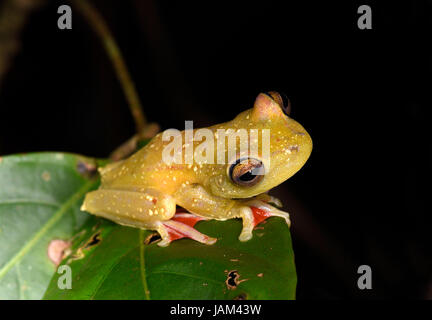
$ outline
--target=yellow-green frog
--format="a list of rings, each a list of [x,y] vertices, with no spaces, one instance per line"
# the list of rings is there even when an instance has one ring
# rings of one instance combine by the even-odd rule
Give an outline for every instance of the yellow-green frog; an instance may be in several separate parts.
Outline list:
[[[294,175],[306,162],[312,150],[312,140],[304,128],[297,122],[288,116],[290,107],[276,91],[257,95],[253,108],[241,113],[231,121],[207,128],[214,134],[214,142],[210,143],[205,139],[192,141],[195,152],[202,151],[203,145],[208,148],[214,148],[214,161],[196,160],[195,153],[192,160],[185,161],[185,151],[189,146],[185,137],[187,130],[180,133],[184,145],[170,153],[181,152],[180,163],[167,162],[164,156],[164,151],[173,141],[165,139],[163,133],[159,133],[143,148],[127,159],[113,163],[99,169],[101,176],[101,185],[98,190],[87,193],[81,210],[109,219],[119,224],[149,230],[157,230],[162,238],[158,245],[166,246],[172,241],[180,238],[187,237],[205,244],[214,244],[217,239],[207,236],[193,228],[197,221],[211,219],[222,220],[241,218],[244,225],[238,240],[245,241],[251,239],[253,230],[256,225],[271,216],[283,217],[290,226],[289,214],[276,208],[281,206],[281,202],[266,192]],[[269,134],[269,159],[263,159],[264,139],[249,139],[251,146],[258,145],[258,152],[244,151],[238,142],[218,150],[220,139],[227,139],[217,134],[222,130],[232,135],[240,129],[255,130],[262,133],[265,128]],[[226,163],[218,163],[218,151],[226,159]],[[176,213],[177,206],[184,208],[189,213]],[[229,154],[235,154],[234,159],[228,159]]]

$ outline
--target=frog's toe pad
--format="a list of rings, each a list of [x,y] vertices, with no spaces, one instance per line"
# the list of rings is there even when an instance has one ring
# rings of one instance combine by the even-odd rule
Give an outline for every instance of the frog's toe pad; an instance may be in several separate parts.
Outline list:
[[[169,242],[183,238],[189,238],[204,244],[210,245],[216,243],[217,239],[208,236],[194,229],[194,225],[199,221],[207,219],[186,213],[177,213],[173,218],[167,221],[163,222],[163,224],[168,232]]]

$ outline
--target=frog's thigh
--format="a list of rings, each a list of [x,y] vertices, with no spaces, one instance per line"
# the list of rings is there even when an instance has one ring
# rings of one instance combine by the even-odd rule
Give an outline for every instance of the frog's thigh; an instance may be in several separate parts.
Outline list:
[[[229,219],[234,217],[230,209],[235,205],[235,201],[211,195],[201,186],[197,184],[191,184],[193,185],[188,185],[179,189],[174,195],[177,204],[192,213],[205,217],[213,219],[224,220]]]
[[[174,199],[170,196],[159,192],[153,189],[147,189],[143,192],[126,191],[120,190],[99,189],[87,194],[83,205],[81,209],[91,213],[111,220],[117,223],[124,225],[140,228],[156,229],[157,223],[159,221],[169,220],[175,213],[176,205]]]

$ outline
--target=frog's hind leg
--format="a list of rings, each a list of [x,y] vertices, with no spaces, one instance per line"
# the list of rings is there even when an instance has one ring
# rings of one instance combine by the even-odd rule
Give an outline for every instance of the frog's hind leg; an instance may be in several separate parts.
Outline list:
[[[208,219],[191,214],[187,213],[176,213],[173,218],[168,221],[160,222],[157,230],[163,239],[157,244],[160,246],[167,246],[171,242],[178,239],[185,238],[189,238],[204,244],[210,245],[215,243],[218,240],[201,233],[194,228],[195,224],[199,221]]]
[[[100,216],[113,221],[119,224],[144,229],[154,229],[155,222],[164,221],[171,219],[175,214],[176,207],[175,200],[170,196],[153,189],[146,189],[141,192],[122,190],[99,189],[94,191],[87,193],[83,204],[80,210],[89,212],[95,215]]]
[[[213,244],[217,239],[206,236],[193,228],[198,221],[206,219],[189,213],[176,213],[176,204],[174,199],[170,196],[153,189],[146,189],[141,192],[122,190],[98,189],[87,194],[81,210],[89,212],[95,215],[103,217],[122,225],[149,230],[157,230],[160,234],[162,239],[159,243],[160,246],[166,246],[172,241],[186,237],[205,244]]]
[[[289,228],[291,224],[288,213],[280,210],[269,204],[261,200],[254,199],[246,202],[244,204],[240,209],[240,216],[243,221],[243,228],[239,238],[240,241],[249,241],[252,237],[252,232],[255,227],[270,217],[275,216],[284,218]]]

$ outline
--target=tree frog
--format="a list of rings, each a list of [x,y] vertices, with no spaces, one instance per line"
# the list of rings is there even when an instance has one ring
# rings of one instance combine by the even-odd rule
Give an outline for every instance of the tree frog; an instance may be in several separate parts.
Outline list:
[[[223,220],[238,218],[242,219],[242,230],[239,236],[239,241],[246,241],[252,238],[254,227],[271,216],[282,217],[290,227],[289,213],[280,210],[281,202],[267,193],[271,189],[294,175],[306,162],[312,151],[312,139],[303,127],[289,116],[290,103],[285,103],[281,95],[274,91],[267,93],[260,93],[255,100],[253,107],[241,113],[231,121],[207,128],[214,134],[214,142],[193,140],[193,145],[198,153],[203,143],[209,148],[214,148],[214,161],[198,161],[194,155],[192,162],[186,163],[183,150],[188,147],[187,142],[174,152],[182,152],[180,163],[164,161],[164,149],[173,141],[166,141],[162,133],[157,134],[147,145],[128,158],[100,168],[101,182],[99,189],[86,194],[81,210],[109,219],[119,224],[149,230],[156,230],[161,236],[158,246],[168,246],[171,241],[185,237],[210,245],[215,243],[217,239],[201,233],[193,227],[198,221],[210,219]],[[239,129],[269,131],[269,160],[262,159],[264,139],[249,139],[250,148],[244,151],[237,142],[219,150],[221,139],[227,139],[218,135],[221,129],[234,135]],[[234,158],[224,162],[216,161],[221,155],[227,159],[230,153]],[[254,145],[260,147],[258,152],[250,152]],[[187,212],[178,213],[177,207],[184,208]],[[180,135],[185,142],[186,129]]]

